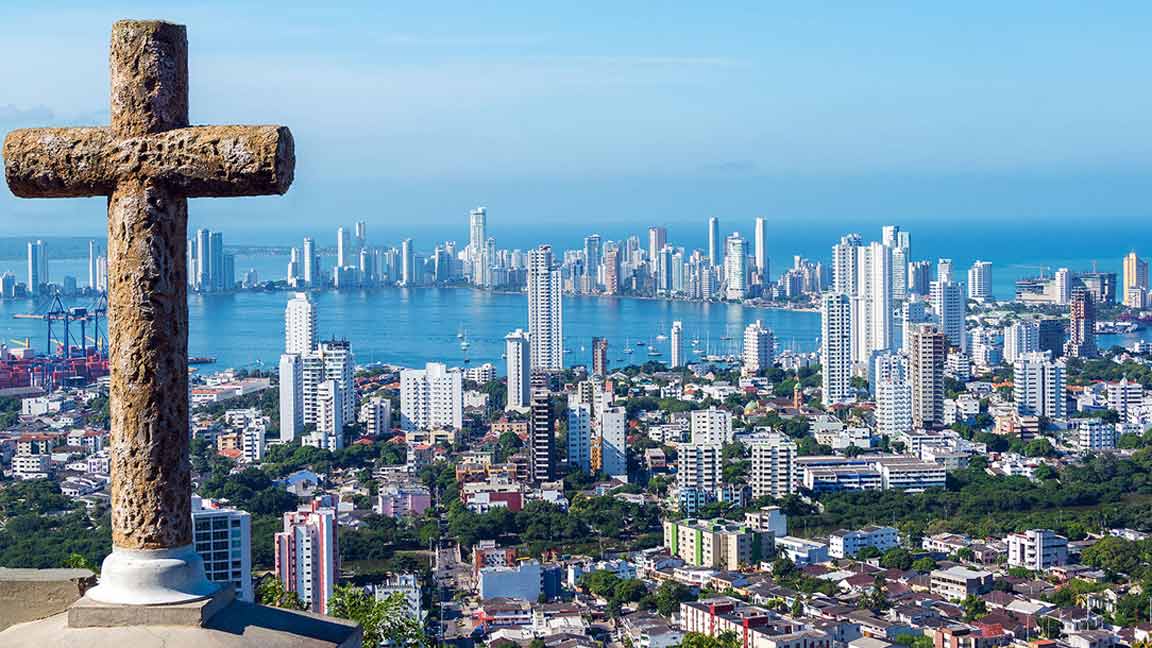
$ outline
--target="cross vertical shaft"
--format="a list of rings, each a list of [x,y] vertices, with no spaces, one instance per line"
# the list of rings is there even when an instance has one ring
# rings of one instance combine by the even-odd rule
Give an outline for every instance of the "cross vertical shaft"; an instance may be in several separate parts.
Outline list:
[[[192,543],[190,509],[189,416],[187,395],[187,339],[188,335],[186,241],[187,200],[147,177],[119,183],[108,202],[108,297],[110,354],[111,500],[114,545],[128,549],[159,549],[180,547]],[[112,130],[120,137],[140,136],[188,126],[186,29],[180,25],[121,21],[114,26],[110,58]]]

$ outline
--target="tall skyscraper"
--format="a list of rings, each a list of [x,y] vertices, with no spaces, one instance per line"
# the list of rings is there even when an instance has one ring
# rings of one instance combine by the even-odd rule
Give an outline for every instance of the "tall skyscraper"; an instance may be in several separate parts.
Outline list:
[[[275,568],[278,577],[288,591],[296,593],[309,611],[321,614],[328,613],[328,603],[339,575],[339,557],[336,510],[313,501],[309,507],[283,514],[283,531],[275,533]]]
[[[533,386],[531,396],[529,442],[531,480],[535,483],[556,479],[554,459],[555,430],[554,419],[551,407],[549,390],[544,386],[538,384]]]
[[[897,434],[911,432],[913,428],[912,403],[912,386],[907,379],[906,360],[903,355],[892,353],[884,353],[876,356],[873,361],[871,385],[875,395],[876,405],[875,416],[878,434],[893,437]]]
[[[708,248],[707,252],[709,265],[716,266],[720,264],[720,250],[721,242],[719,226],[719,221],[717,217],[710,217],[708,220]]]
[[[851,302],[848,295],[836,292],[822,294],[821,301],[821,336],[822,396],[825,405],[849,400],[855,395],[851,385],[852,371],[852,345]]]
[[[599,285],[599,270],[601,265],[602,249],[602,240],[599,234],[592,234],[584,238],[585,268],[585,286],[582,287],[588,291],[594,291],[598,289]]]
[[[543,245],[529,252],[527,274],[528,312],[528,330],[531,347],[531,361],[533,370],[558,371],[563,368],[562,293],[561,272],[554,266],[551,246]]]
[[[599,427],[600,432],[599,436],[601,444],[601,470],[606,477],[617,479],[624,482],[628,482],[628,475],[626,453],[627,444],[626,439],[626,411],[624,407],[608,407],[603,410],[602,414],[595,419],[594,424]]]
[[[318,279],[317,272],[318,269],[313,240],[309,237],[303,238],[302,255],[302,266],[303,282],[306,287],[316,287]]]
[[[912,419],[914,428],[925,428],[943,424],[944,378],[944,369],[948,344],[945,334],[932,325],[922,325],[911,332],[909,345],[908,378],[912,388]]]
[[[351,423],[353,419],[345,419],[344,396],[340,383],[332,378],[320,382],[315,388],[315,399],[316,407],[315,430],[302,440],[302,444],[332,451],[344,449],[344,428],[346,423]]]
[[[1015,362],[1017,358],[1023,354],[1036,352],[1040,350],[1039,342],[1040,320],[1034,319],[1028,319],[1015,322],[1005,327],[1003,334],[1003,355],[1004,361],[1010,364]]]
[[[407,287],[415,285],[416,281],[415,252],[414,254],[412,238],[405,238],[401,244],[401,271],[400,284]]]
[[[887,229],[885,231],[885,246],[891,248],[892,260],[893,292],[893,299],[899,301],[907,299],[909,294],[909,276],[908,269],[910,258],[910,237],[908,232],[900,231],[898,226],[888,226],[896,229],[892,234],[895,243],[890,244]]]
[[[367,245],[366,234],[366,221],[357,221],[355,224],[355,250],[357,254],[361,251],[365,250]]]
[[[681,321],[673,321],[670,334],[670,352],[671,350],[670,365],[671,368],[678,368],[683,366],[685,362],[683,343],[683,326]]]
[[[524,411],[528,408],[530,401],[531,366],[530,355],[530,343],[528,334],[521,329],[517,329],[506,336],[507,387],[507,396],[506,409]]]
[[[591,473],[592,406],[587,403],[570,403],[568,410],[567,429],[567,461],[569,469],[578,469],[585,473]]]
[[[280,440],[286,442],[293,442],[302,429],[304,422],[304,405],[302,363],[302,357],[296,354],[281,354],[279,364],[279,402],[280,424]]]
[[[992,295],[991,282],[991,262],[977,260],[968,271],[968,298],[975,300],[982,301],[990,299]]]
[[[462,375],[459,369],[449,369],[442,363],[427,363],[424,369],[403,369],[400,376],[401,426],[405,431],[428,430],[440,428],[462,429],[463,411],[463,388]]]
[[[97,260],[99,256],[99,246],[95,240],[88,241],[88,288],[93,291],[98,290],[98,269]]]
[[[650,261],[654,264],[658,253],[667,245],[667,232],[666,228],[653,226],[648,229],[648,252]],[[656,268],[653,264],[653,270]]]
[[[855,304],[853,323],[856,333],[854,361],[862,365],[868,362],[873,353],[891,349],[893,342],[893,325],[892,264],[891,249],[878,242],[874,242],[869,245],[857,247],[857,269],[859,276],[856,283],[858,292]]]
[[[752,375],[766,370],[772,367],[774,360],[775,343],[774,336],[771,330],[763,325],[761,320],[756,320],[747,326],[744,332],[742,358],[743,364],[742,371],[747,375]]]
[[[798,449],[795,443],[783,435],[774,433],[763,437],[754,438],[749,444],[751,459],[751,468],[749,478],[753,498],[769,497],[782,498],[797,491],[800,485],[795,464]]]
[[[45,246],[42,240],[27,243],[27,287],[29,294],[35,296],[41,294],[41,287],[48,283],[46,270],[46,253]]]
[[[1123,304],[1131,308],[1145,308],[1147,304],[1147,296],[1149,288],[1149,267],[1147,261],[1139,258],[1134,251],[1123,257],[1123,275],[1122,296]]]
[[[966,346],[965,341],[966,330],[965,323],[967,301],[963,293],[961,284],[949,281],[937,281],[932,283],[932,307],[937,319],[940,331],[946,336],[949,345],[964,350]]]
[[[952,259],[944,258],[940,258],[937,262],[937,282],[953,282],[953,263]]]
[[[754,225],[754,256],[757,274],[758,272],[764,285],[769,282],[769,262],[766,245],[766,220],[761,217],[756,217]]]
[[[311,301],[309,294],[304,292],[297,292],[292,299],[287,302],[285,313],[285,354],[303,354],[315,349],[317,336],[315,304]]]
[[[301,355],[301,384],[303,408],[303,424],[317,425],[319,419],[322,395],[320,391],[322,382],[334,379],[340,387],[341,417],[344,422],[354,421],[356,416],[356,394],[353,374],[355,363],[348,340],[333,340],[320,341],[315,350]]]
[[[1065,344],[1065,355],[1074,358],[1084,358],[1093,357],[1098,353],[1095,338],[1095,304],[1090,292],[1085,289],[1076,289],[1072,293],[1069,305],[1069,331],[1068,340]]]
[[[1053,418],[1064,417],[1067,413],[1065,390],[1065,364],[1063,360],[1053,360],[1048,352],[1031,352],[1020,354],[1014,362],[1013,381],[1014,400],[1020,414],[1042,416]]]
[[[337,268],[344,268],[350,265],[351,261],[351,254],[349,233],[344,226],[339,226],[337,232],[337,260],[336,264]]]
[[[205,575],[213,582],[223,585],[231,584],[238,599],[250,602],[254,601],[251,567],[251,520],[248,512],[225,506],[211,500],[192,495],[191,510],[195,550],[204,562]]]
[[[607,375],[609,369],[608,352],[608,340],[604,337],[594,337],[592,341],[592,375],[603,377]]]
[[[478,255],[484,246],[487,239],[486,226],[486,208],[482,207],[473,208],[469,213],[469,246],[470,254],[474,255]]]
[[[747,248],[746,241],[737,233],[733,233],[725,240],[725,259],[724,263],[725,289],[725,300],[739,301],[745,298],[748,283],[747,260]]]
[[[860,235],[854,233],[843,236],[833,247],[832,292],[855,297],[858,293],[858,272],[857,268],[858,258],[857,250],[862,244],[862,239]]]
[[[202,290],[221,291],[233,288],[233,285],[229,284],[225,260],[222,232],[209,232],[209,287],[201,287]]]
[[[911,295],[926,296],[930,294],[931,286],[931,263],[925,259],[920,261],[912,261],[907,264],[907,293]]]

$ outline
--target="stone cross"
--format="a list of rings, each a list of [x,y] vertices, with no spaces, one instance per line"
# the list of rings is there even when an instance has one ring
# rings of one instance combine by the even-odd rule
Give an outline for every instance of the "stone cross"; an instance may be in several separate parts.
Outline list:
[[[110,54],[111,88],[111,125],[107,127],[23,129],[9,133],[3,147],[6,180],[14,195],[26,198],[108,196],[108,300],[111,436],[111,502],[113,551],[103,564],[101,583],[89,595],[106,603],[143,604],[177,603],[210,595],[216,588],[204,578],[203,566],[192,547],[190,499],[187,273],[187,198],[283,194],[293,182],[294,144],[288,128],[274,126],[189,126],[186,27],[161,21],[125,21],[113,24]]]

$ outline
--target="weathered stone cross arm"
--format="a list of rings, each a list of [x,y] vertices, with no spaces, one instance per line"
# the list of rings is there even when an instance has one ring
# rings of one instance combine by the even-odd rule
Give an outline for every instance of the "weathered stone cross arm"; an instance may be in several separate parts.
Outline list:
[[[192,126],[137,136],[118,137],[111,127],[69,128],[37,128],[12,131],[5,140],[6,180],[13,194],[25,198],[104,196],[112,195],[120,181],[146,179],[181,197],[229,197],[286,193],[293,179],[293,140],[287,127],[270,126]]]

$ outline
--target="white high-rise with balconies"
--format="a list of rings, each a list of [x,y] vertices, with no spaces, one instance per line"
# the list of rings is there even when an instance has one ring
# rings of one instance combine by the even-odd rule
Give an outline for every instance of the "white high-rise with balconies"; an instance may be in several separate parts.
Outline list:
[[[824,293],[821,299],[821,333],[822,397],[825,405],[851,400],[855,394],[851,385],[852,373],[852,337],[851,304],[849,295],[837,292]]]
[[[292,299],[288,301],[285,311],[285,354],[303,354],[315,349],[317,336],[316,311],[315,306],[307,292],[297,292]]]
[[[968,298],[980,301],[988,300],[992,295],[991,268],[991,263],[986,261],[977,260],[968,271]]]
[[[743,340],[742,367],[744,374],[749,375],[764,371],[772,367],[774,360],[775,343],[774,336],[771,330],[763,325],[761,320],[756,320],[745,328]]]
[[[912,386],[907,379],[907,362],[905,357],[899,354],[887,353],[877,355],[873,360],[872,376],[876,405],[875,415],[877,430],[877,434],[892,437],[898,434],[911,432],[913,428],[912,405]]]
[[[562,282],[560,272],[554,265],[551,245],[543,245],[529,252],[527,268],[528,318],[528,332],[530,340],[530,361],[533,370],[558,371],[563,368],[562,295]]]
[[[966,330],[965,323],[967,302],[961,284],[949,281],[936,281],[931,284],[931,304],[937,319],[939,329],[946,337],[949,346],[961,349],[966,349]]]
[[[766,246],[766,220],[761,217],[757,217],[754,223],[754,256],[757,273],[761,276],[761,283],[768,284],[769,262]]]
[[[724,276],[725,280],[725,299],[739,301],[744,299],[748,283],[747,262],[747,248],[746,241],[737,232],[726,238],[725,245]]]
[[[1015,322],[1005,327],[1003,334],[1003,358],[1006,363],[1013,364],[1022,354],[1040,351],[1039,344],[1040,321],[1036,319],[1029,319]]]
[[[843,236],[833,247],[832,291],[849,296],[854,296],[858,294],[858,249],[862,244],[862,237],[858,234],[854,233]]]
[[[462,428],[463,406],[463,390],[462,375],[459,369],[449,369],[442,363],[427,363],[424,369],[404,369],[401,373],[400,389],[401,403],[401,428],[407,431],[447,428],[458,430]]]
[[[727,410],[713,407],[706,409],[692,411],[690,415],[691,438],[693,444],[726,444],[732,442],[734,433],[731,415]]]
[[[1067,414],[1065,391],[1065,364],[1063,360],[1052,360],[1050,352],[1029,352],[1018,355],[1014,363],[1013,382],[1014,398],[1019,414],[1060,418]]]
[[[795,461],[797,454],[797,445],[786,437],[779,434],[774,434],[754,439],[748,443],[751,456],[751,468],[748,480],[754,498],[768,497],[779,498],[784,497],[795,492],[800,484],[796,474]]]
[[[505,354],[507,365],[507,390],[506,409],[525,412],[530,404],[530,379],[531,375],[530,344],[529,335],[521,329],[517,329],[505,336],[506,346]]]
[[[685,362],[685,358],[683,344],[683,326],[681,321],[674,321],[671,328],[670,337],[670,349],[671,353],[670,364],[670,368],[678,368],[684,366]]]

